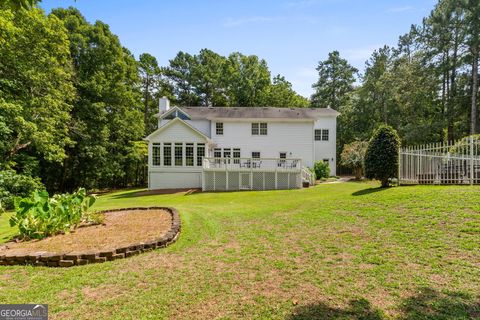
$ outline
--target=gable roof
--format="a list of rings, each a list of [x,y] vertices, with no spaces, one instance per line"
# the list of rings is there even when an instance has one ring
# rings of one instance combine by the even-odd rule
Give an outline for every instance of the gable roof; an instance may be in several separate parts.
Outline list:
[[[179,122],[187,127],[193,131],[207,140],[209,140],[209,137],[208,137],[200,131],[183,120],[178,117],[174,119],[169,121],[164,125],[160,127],[156,130],[146,137],[145,136],[144,140],[148,141],[162,131],[176,123]]]
[[[189,118],[190,118],[189,114],[185,111],[182,110],[178,107],[176,106],[174,106],[167,111],[163,113],[158,114],[158,117],[163,118],[164,118],[173,113],[177,111],[181,112],[182,113]]]
[[[326,116],[339,116],[338,112],[329,108],[287,108],[265,107],[179,107],[179,109],[188,114],[192,120],[199,119],[231,118],[243,118],[250,119],[261,118],[310,119],[317,119]]]

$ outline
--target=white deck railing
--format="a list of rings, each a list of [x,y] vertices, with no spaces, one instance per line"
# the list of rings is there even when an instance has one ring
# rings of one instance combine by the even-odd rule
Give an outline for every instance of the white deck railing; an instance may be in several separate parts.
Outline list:
[[[300,172],[302,168],[302,163],[301,159],[291,159],[269,158],[223,158],[205,157],[203,160],[203,169],[208,170],[246,171],[296,171]]]
[[[302,159],[259,158],[215,158],[207,157],[203,160],[202,183],[202,190],[207,191],[249,190],[265,190],[288,189],[302,188]]]

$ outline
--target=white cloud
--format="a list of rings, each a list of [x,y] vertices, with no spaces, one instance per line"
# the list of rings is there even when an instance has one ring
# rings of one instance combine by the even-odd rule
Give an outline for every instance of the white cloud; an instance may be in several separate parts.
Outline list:
[[[385,11],[388,13],[399,13],[413,10],[415,8],[411,6],[404,6],[402,7],[396,7],[390,8]]]

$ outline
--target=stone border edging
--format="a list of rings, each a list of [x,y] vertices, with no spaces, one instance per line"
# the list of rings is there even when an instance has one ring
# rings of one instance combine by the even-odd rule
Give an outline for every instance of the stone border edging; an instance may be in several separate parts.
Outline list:
[[[181,222],[177,209],[170,207],[136,207],[132,208],[125,208],[99,211],[103,213],[132,210],[164,210],[171,214],[172,222],[171,227],[165,235],[157,239],[145,242],[140,242],[111,249],[87,251],[77,251],[65,253],[56,253],[43,251],[41,252],[23,253],[19,254],[9,253],[0,254],[0,265],[27,265],[57,267],[68,267],[93,263],[98,263],[120,259],[129,257],[143,252],[165,247],[171,244],[177,240],[181,229]]]

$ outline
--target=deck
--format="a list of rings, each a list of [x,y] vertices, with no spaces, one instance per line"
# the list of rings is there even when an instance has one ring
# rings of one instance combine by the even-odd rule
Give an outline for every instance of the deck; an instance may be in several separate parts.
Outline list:
[[[268,190],[301,188],[304,180],[311,181],[310,171],[302,166],[302,159],[260,158],[204,158],[203,162],[202,181],[202,191],[209,191],[250,190]]]

